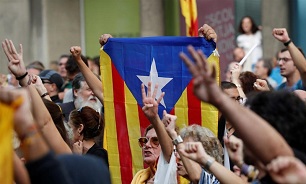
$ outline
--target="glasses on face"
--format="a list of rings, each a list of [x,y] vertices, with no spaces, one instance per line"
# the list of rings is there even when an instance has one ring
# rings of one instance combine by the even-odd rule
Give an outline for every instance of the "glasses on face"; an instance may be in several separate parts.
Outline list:
[[[66,64],[65,63],[60,63],[57,65],[61,66]]]
[[[231,98],[240,103],[244,102],[243,101],[243,98],[239,96],[235,97],[233,97]]]
[[[283,61],[285,63],[293,59],[291,58],[278,58],[278,62]]]
[[[144,148],[146,144],[150,141],[150,145],[154,148],[157,148],[159,145],[159,141],[157,137],[153,137],[149,138],[145,137],[141,137],[138,139],[138,143],[141,148]]]

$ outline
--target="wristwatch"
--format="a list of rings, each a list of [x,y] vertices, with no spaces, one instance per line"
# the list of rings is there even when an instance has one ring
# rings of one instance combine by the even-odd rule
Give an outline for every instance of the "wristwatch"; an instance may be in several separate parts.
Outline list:
[[[173,140],[173,144],[176,145],[181,144],[179,143],[183,143],[183,140],[179,134],[176,138],[176,139]]]

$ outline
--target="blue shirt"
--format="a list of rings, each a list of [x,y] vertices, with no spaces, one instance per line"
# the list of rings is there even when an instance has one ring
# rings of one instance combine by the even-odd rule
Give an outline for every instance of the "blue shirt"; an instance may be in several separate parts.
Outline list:
[[[270,77],[275,81],[277,82],[277,86],[278,85],[282,84],[283,78],[280,73],[280,68],[278,67],[274,67],[276,68],[273,68],[271,73],[269,77]]]
[[[286,90],[292,92],[292,91],[300,89],[300,90],[304,90],[306,89],[303,85],[303,83],[301,79],[297,81],[293,86],[289,87],[286,85],[286,82],[283,83],[279,86],[278,86],[277,90]]]

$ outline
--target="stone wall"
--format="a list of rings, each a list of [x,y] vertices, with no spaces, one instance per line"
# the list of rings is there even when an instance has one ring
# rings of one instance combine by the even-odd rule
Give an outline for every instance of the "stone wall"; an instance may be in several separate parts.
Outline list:
[[[0,0],[0,39],[2,42],[5,38],[12,39],[17,46],[19,43],[23,44],[24,58],[25,63],[27,64],[35,60],[38,60],[44,63],[45,67],[48,67],[48,65],[51,60],[57,60],[61,54],[68,54],[70,46],[75,45],[81,45],[80,24],[80,5],[79,0]],[[7,60],[2,50],[0,53],[0,73],[7,73]]]

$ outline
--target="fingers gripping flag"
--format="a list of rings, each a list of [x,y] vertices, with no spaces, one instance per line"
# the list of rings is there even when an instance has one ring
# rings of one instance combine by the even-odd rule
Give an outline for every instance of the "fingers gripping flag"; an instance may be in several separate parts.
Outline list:
[[[162,118],[162,111],[165,110],[169,113],[174,114],[178,116],[177,122],[179,127],[192,124],[199,124],[209,128],[215,133],[217,132],[217,120],[218,112],[216,108],[210,105],[201,102],[192,94],[192,77],[185,65],[179,57],[181,51],[187,53],[187,45],[192,45],[197,49],[201,49],[208,58],[208,62],[214,64],[219,74],[219,58],[213,54],[215,49],[215,43],[211,41],[207,41],[203,38],[181,37],[149,37],[145,38],[111,38],[100,52],[100,57],[102,80],[104,95],[105,124],[106,122],[104,145],[107,150],[109,155],[110,169],[113,183],[130,183],[135,173],[144,167],[141,149],[138,145],[138,139],[144,132],[149,123],[142,111],[141,83],[147,85],[150,80],[153,87],[157,83],[159,87],[157,96],[163,92],[166,93],[159,106],[159,114]],[[217,81],[219,81],[219,76],[217,76]]]

